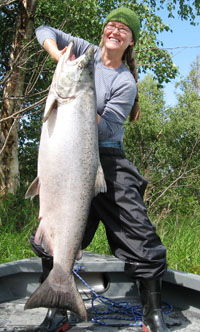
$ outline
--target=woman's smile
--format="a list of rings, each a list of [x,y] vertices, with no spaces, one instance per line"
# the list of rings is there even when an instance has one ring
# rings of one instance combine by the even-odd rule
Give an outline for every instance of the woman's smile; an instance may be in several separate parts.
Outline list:
[[[128,46],[133,43],[133,38],[131,30],[124,24],[117,22],[110,22],[105,26],[104,30],[103,37],[105,47],[109,49],[116,49],[116,48],[121,51],[121,55],[122,54]]]

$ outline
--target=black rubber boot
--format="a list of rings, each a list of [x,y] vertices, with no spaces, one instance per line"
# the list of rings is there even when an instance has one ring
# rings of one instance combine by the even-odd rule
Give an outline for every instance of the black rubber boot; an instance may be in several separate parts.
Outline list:
[[[63,332],[68,330],[69,328],[69,323],[67,313],[66,311],[60,311],[57,309],[48,309],[45,319],[39,327],[35,329],[35,332]]]
[[[53,267],[53,258],[51,257],[42,257],[42,271],[43,271],[40,277],[40,282],[43,283],[45,281]]]
[[[32,247],[32,248],[36,255],[42,259],[42,272],[40,279],[41,284],[48,276],[50,272],[53,267],[53,257],[48,254],[41,245],[36,244],[34,240],[35,236],[35,233],[33,233],[30,237],[30,243]]]
[[[161,306],[161,280],[159,279],[156,279],[152,280],[141,280],[137,282],[141,299],[141,302],[143,306],[143,331],[146,332],[170,332],[167,328],[164,320],[162,311]]]

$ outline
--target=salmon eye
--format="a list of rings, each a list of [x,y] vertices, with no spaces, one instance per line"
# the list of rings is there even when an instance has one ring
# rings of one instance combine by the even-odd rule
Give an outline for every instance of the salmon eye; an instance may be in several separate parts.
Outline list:
[[[82,63],[79,63],[78,65],[78,69],[83,69],[83,67]]]

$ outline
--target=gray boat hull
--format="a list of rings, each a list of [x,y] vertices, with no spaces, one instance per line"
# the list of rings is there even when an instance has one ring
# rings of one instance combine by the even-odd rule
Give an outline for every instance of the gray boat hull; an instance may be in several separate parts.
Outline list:
[[[41,259],[36,257],[0,265],[0,332],[4,331],[9,332],[25,331],[30,332],[43,321],[47,309],[43,308],[24,311],[24,304],[26,300],[38,286],[42,270],[41,263]],[[173,305],[173,310],[171,313],[164,315],[166,322],[169,326],[170,331],[177,331],[184,332],[188,331],[199,332],[200,328],[200,276],[169,269],[163,279],[162,300]],[[114,301],[129,301],[134,305],[140,303],[136,285],[132,281],[124,272],[124,263],[114,257],[95,254],[90,252],[84,252],[82,259],[77,262],[76,268],[80,267],[79,275],[86,281],[92,290],[101,296],[106,297]],[[80,322],[75,315],[70,314],[71,331],[93,331],[97,332],[110,331],[142,331],[141,327],[127,327],[107,326],[97,325],[91,322],[91,318],[96,315],[91,307],[91,298],[92,294],[90,289],[78,279],[76,281],[80,292],[85,301],[89,316],[89,323]],[[112,322],[117,325],[120,322],[114,319],[108,322]],[[97,301],[94,306],[102,306]]]

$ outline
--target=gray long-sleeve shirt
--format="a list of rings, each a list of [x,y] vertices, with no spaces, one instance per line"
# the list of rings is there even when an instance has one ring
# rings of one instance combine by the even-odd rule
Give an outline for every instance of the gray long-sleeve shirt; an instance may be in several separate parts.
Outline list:
[[[123,125],[133,106],[137,91],[136,84],[133,76],[125,64],[123,64],[118,68],[114,69],[104,66],[101,60],[101,48],[94,45],[94,70],[95,86],[97,102],[97,113],[102,116],[99,126],[99,141],[114,142],[118,142],[123,143],[123,136],[124,132]],[[73,54],[78,57],[86,52],[86,51],[92,44],[80,38],[74,37],[59,30],[48,26],[43,25],[36,29],[36,35],[39,42],[42,46],[45,40],[49,38],[55,40],[60,50],[67,46],[72,39],[74,43]]]

